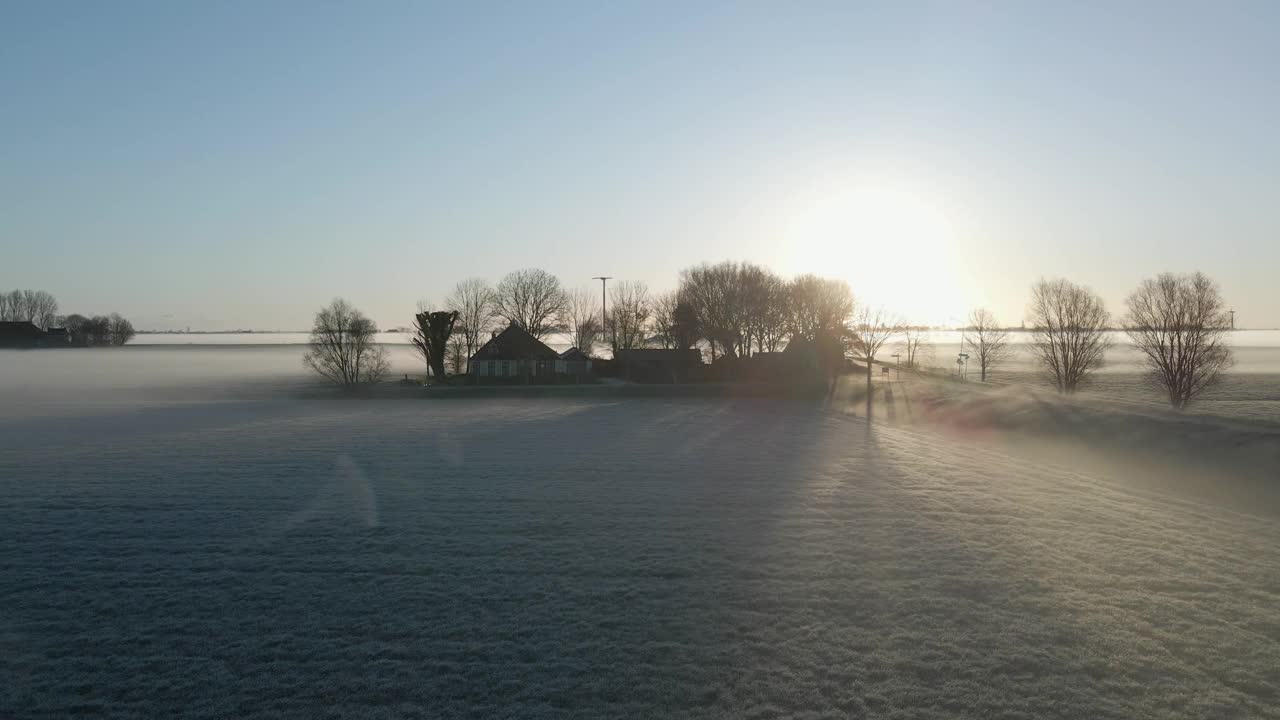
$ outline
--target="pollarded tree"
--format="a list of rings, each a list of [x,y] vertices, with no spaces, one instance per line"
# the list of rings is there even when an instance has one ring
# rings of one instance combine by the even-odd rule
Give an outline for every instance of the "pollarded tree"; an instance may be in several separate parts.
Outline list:
[[[1060,392],[1074,393],[1090,374],[1103,365],[1105,353],[1111,343],[1106,333],[1109,316],[1101,297],[1086,287],[1061,279],[1048,280],[1042,279],[1033,286],[1033,296],[1029,312],[1033,336],[1032,349],[1049,378]]]
[[[1007,359],[1013,350],[1008,343],[1008,333],[1000,327],[994,315],[983,307],[970,312],[969,326],[964,332],[962,344],[976,360],[980,370],[981,381],[985,383],[989,371]]]
[[[388,352],[376,343],[377,325],[345,300],[337,298],[316,314],[307,351],[303,357],[304,364],[325,379],[347,388],[379,381],[389,369]]]
[[[518,325],[540,340],[561,330],[560,320],[565,310],[566,296],[557,277],[539,269],[524,269],[509,273],[500,282],[495,292],[494,301],[495,314],[509,322]]]
[[[1228,321],[1226,306],[1215,283],[1201,272],[1185,275],[1164,273],[1143,282],[1128,298],[1127,332],[1133,343],[1143,355],[1152,380],[1166,392],[1173,408],[1183,409],[1197,396],[1216,383],[1234,360],[1227,343]]]
[[[449,341],[459,316],[457,311],[423,311],[415,314],[415,328],[411,341],[417,351],[425,360],[437,384],[444,383],[447,378],[445,364]]]

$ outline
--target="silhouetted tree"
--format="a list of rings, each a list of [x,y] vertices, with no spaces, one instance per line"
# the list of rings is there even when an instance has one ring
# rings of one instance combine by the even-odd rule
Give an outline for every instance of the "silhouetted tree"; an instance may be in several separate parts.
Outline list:
[[[516,324],[540,340],[561,329],[560,320],[564,313],[566,302],[566,295],[556,277],[540,269],[523,269],[507,274],[499,284],[494,295],[495,313],[510,323]]]
[[[785,337],[789,320],[789,295],[784,281],[766,268],[751,264],[742,264],[739,273],[742,319],[744,335],[740,352],[748,356],[753,350],[757,352],[773,352],[777,350]]]
[[[902,323],[881,308],[874,308],[863,306],[857,311],[849,329],[854,351],[861,355],[866,365],[867,403],[868,420],[871,416],[873,365],[877,355],[884,344],[900,332],[902,327]]]
[[[615,283],[610,290],[609,325],[608,332],[613,351],[634,349],[641,347],[645,344],[650,313],[649,294],[645,283],[637,281],[621,281]]]
[[[710,346],[713,361],[717,354],[734,357],[742,346],[744,335],[743,299],[740,278],[740,265],[729,260],[715,265],[705,264],[683,271],[681,275],[680,295],[690,306],[696,319],[697,327]]]
[[[570,336],[570,342],[585,354],[591,355],[595,345],[600,337],[601,311],[594,292],[587,289],[580,288],[567,294],[564,318],[564,323]]]
[[[1215,283],[1201,272],[1185,275],[1163,273],[1152,279],[1145,280],[1128,298],[1127,333],[1138,350],[1142,352],[1152,380],[1166,392],[1172,407],[1183,410],[1194,398],[1219,381],[1221,373],[1233,364],[1233,355],[1227,344],[1229,321],[1226,306]]]
[[[677,292],[677,302],[672,314],[671,336],[674,349],[689,349],[696,345],[701,334],[696,313],[690,303],[681,295]]]
[[[304,364],[329,381],[347,387],[379,381],[390,367],[387,351],[375,343],[377,329],[376,324],[343,299],[338,298],[317,313],[311,333],[308,351],[303,356]]]
[[[444,383],[447,377],[445,366],[449,340],[459,315],[457,311],[425,311],[415,314],[415,329],[411,342],[426,362],[434,378],[434,383]]]
[[[0,296],[0,320],[23,322],[31,322],[43,330],[53,326],[57,317],[58,303],[55,297],[44,290],[14,290]]]
[[[111,325],[110,318],[106,316],[96,315],[86,321],[82,327],[85,337],[85,344],[89,346],[102,346],[109,345],[111,341]]]
[[[810,342],[831,341],[841,338],[854,312],[855,307],[854,298],[846,282],[808,274],[796,278],[787,286],[788,302],[789,330],[792,337]]]
[[[1008,358],[1012,350],[1008,343],[1008,333],[1000,327],[993,314],[984,308],[977,308],[970,314],[969,326],[964,332],[962,344],[976,360],[980,370],[981,381],[985,382],[990,369],[998,365]]]
[[[90,319],[82,315],[76,314],[71,314],[58,319],[59,324],[66,329],[70,337],[71,344],[78,346],[86,346],[90,343],[85,328]]]
[[[466,341],[462,334],[457,331],[457,326],[455,323],[455,331],[449,340],[447,355],[452,374],[457,375],[461,375],[466,372],[468,363],[468,356],[466,350]]]
[[[1051,380],[1060,392],[1074,393],[1091,372],[1103,365],[1105,352],[1111,343],[1105,332],[1109,317],[1102,298],[1088,288],[1071,283],[1063,279],[1048,280],[1042,279],[1033,286],[1033,298],[1028,312],[1033,326],[1033,350]]]
[[[463,340],[465,357],[468,359],[477,352],[487,339],[488,333],[494,324],[494,291],[485,280],[478,278],[469,278],[458,283],[445,300],[445,309],[455,311],[459,314],[453,331]]]
[[[902,340],[898,347],[901,352],[901,360],[904,366],[910,369],[916,369],[932,359],[933,353],[933,347],[929,340],[929,332],[921,327],[904,327],[901,334]]]
[[[117,313],[112,313],[108,319],[110,343],[116,346],[122,346],[135,337],[136,333],[134,328],[131,322]]]

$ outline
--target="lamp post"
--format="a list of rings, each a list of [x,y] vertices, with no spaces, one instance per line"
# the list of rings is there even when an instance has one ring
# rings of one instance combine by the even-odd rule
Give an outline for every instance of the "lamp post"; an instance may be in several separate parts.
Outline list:
[[[602,325],[600,329],[601,338],[604,339],[607,325],[606,298],[606,290],[607,280],[612,279],[612,276],[599,276],[591,278],[602,281]]]
[[[900,353],[895,353],[891,356],[895,358],[895,367],[897,378],[900,382]]]

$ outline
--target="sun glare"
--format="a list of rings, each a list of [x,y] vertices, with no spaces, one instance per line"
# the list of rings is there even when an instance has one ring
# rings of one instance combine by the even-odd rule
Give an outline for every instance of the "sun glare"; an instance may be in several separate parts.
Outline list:
[[[890,185],[865,184],[813,195],[797,205],[785,229],[787,265],[798,273],[808,272],[848,280],[858,300],[896,308],[909,322],[947,323],[946,308],[957,303],[963,269],[958,261],[958,242],[953,224],[942,206],[917,193]]]

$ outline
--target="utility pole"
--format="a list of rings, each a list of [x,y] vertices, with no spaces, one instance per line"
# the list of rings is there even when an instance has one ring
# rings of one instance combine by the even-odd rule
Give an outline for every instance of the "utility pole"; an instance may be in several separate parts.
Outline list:
[[[612,279],[612,276],[599,276],[591,278],[593,279],[600,280],[602,284],[602,325],[600,331],[603,339],[607,324],[607,318],[606,305],[607,301],[606,294],[606,290],[607,280]]]

